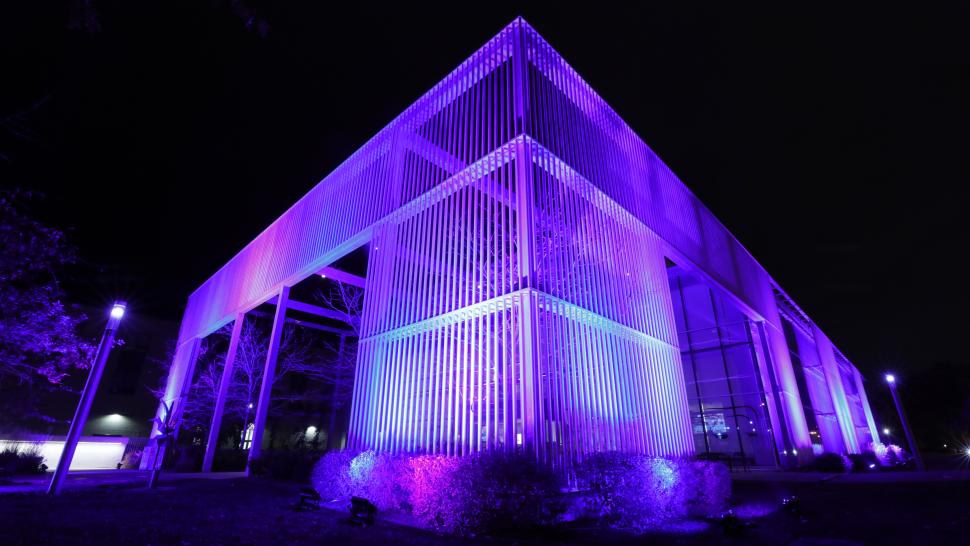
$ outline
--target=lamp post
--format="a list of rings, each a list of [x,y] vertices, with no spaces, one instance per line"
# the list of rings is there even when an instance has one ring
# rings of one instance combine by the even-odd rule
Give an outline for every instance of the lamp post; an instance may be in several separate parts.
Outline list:
[[[68,473],[80,437],[87,418],[114,341],[115,333],[125,313],[126,305],[125,301],[116,301],[110,310],[109,318],[99,345],[94,364],[91,369],[83,390],[73,419],[56,469],[49,485],[48,494],[53,495],[58,494]]]
[[[248,431],[248,423],[250,412],[254,406],[250,401],[247,405],[246,412],[244,420],[244,424],[241,436],[240,449],[246,449],[246,438]]]
[[[899,417],[900,422],[916,464],[917,470],[924,471],[925,467],[919,451],[900,398],[897,392],[896,385],[896,379],[893,374],[887,373],[884,378],[889,386]]]

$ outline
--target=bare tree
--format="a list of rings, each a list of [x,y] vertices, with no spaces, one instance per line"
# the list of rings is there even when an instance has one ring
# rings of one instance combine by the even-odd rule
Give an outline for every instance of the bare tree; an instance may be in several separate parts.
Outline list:
[[[357,359],[357,349],[360,332],[364,295],[364,289],[338,281],[328,290],[319,290],[316,299],[325,307],[342,315],[342,319],[350,329],[346,335],[340,335],[338,342],[327,341],[323,343],[327,357],[323,365],[318,368],[316,377],[325,385],[329,387],[327,438],[327,449],[337,449],[336,428],[337,414],[350,405],[354,386],[353,382]]]
[[[253,319],[244,322],[240,335],[231,379],[225,403],[224,416],[245,426],[258,397],[268,350],[269,340]],[[232,325],[227,325],[201,343],[196,364],[198,371],[184,403],[179,426],[195,430],[205,430],[209,428],[225,365],[225,352],[213,350],[217,343],[224,344],[231,334]],[[321,354],[314,339],[294,325],[287,325],[284,330],[272,386],[277,385],[284,377],[295,374],[302,374],[311,378],[318,377],[321,364]],[[284,391],[271,396],[270,415],[279,415],[287,403],[307,398],[305,394]],[[164,383],[160,388],[149,389],[160,399],[164,396],[165,388]],[[166,363],[171,362],[171,356]]]

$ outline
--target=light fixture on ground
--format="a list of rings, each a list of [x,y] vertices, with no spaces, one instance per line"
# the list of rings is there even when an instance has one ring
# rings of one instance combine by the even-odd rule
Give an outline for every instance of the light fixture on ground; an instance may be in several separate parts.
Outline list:
[[[59,492],[67,475],[99,384],[102,375],[113,344],[116,331],[125,313],[126,305],[125,301],[116,301],[109,312],[109,317],[97,353],[95,360],[82,393],[73,419],[56,469],[49,485],[48,494],[55,495]]]
[[[890,373],[886,373],[885,379],[890,389],[906,439],[913,457],[918,471],[926,470],[924,464],[904,410],[901,400],[897,392],[896,385],[896,377]]]

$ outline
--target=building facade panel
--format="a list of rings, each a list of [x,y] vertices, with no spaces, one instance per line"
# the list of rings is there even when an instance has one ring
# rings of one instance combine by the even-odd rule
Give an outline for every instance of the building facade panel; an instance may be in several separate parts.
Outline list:
[[[675,455],[720,450],[754,464],[791,464],[809,457],[813,446],[804,407],[833,408],[847,450],[874,438],[871,416],[854,368],[834,349],[820,349],[822,374],[806,382],[801,360],[793,362],[779,307],[788,301],[766,271],[632,130],[530,26],[519,18],[428,92],[315,187],[189,297],[166,400],[178,400],[191,378],[197,340],[360,247],[367,249],[367,273],[349,435],[352,448],[459,455],[486,449],[524,449],[563,469],[592,451],[616,450]]]

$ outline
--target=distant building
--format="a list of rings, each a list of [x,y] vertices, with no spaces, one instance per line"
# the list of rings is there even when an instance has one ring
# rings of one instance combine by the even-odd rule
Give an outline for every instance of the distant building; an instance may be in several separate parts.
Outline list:
[[[860,373],[731,234],[589,85],[525,22],[518,18],[377,134],[189,296],[167,392],[168,401],[185,401],[199,340],[257,307],[272,305],[276,332],[287,319],[315,317],[335,325],[342,320],[294,297],[306,283],[341,281],[365,288],[348,442],[353,448],[460,455],[488,449],[521,449],[563,469],[592,451],[619,450],[661,455],[705,454],[757,465],[788,466],[810,461],[814,451],[859,452],[878,438]],[[366,268],[352,273],[340,267],[347,256],[363,256]],[[267,412],[257,407],[254,449],[258,450]],[[277,335],[266,366],[275,367]]]
[[[125,456],[143,449],[150,432],[158,401],[151,389],[159,389],[165,371],[162,363],[168,360],[178,326],[173,322],[131,313],[126,318],[116,338],[120,343],[112,350],[71,465],[72,470],[116,468],[120,463],[135,464]],[[44,416],[25,419],[17,427],[0,433],[0,450],[38,451],[49,469],[57,468],[67,432],[89,372],[84,370],[73,370],[64,382],[65,390],[41,391],[36,401],[38,411]],[[82,311],[90,318],[81,325],[81,336],[97,341],[104,326],[106,310],[82,307]]]
[[[103,436],[148,437],[159,400],[149,389],[161,387],[165,371],[163,363],[169,359],[173,341],[178,333],[177,324],[169,320],[158,319],[131,312],[124,320],[116,338],[119,342],[110,355],[83,434],[91,436]],[[41,410],[55,420],[44,425],[36,423],[28,427],[32,432],[65,435],[78,402],[78,394],[84,385],[88,374],[88,370],[74,370],[65,383],[76,392],[58,392],[45,397],[41,402]],[[96,342],[104,326],[105,310],[86,307],[82,309],[90,319],[83,325],[84,335]]]

